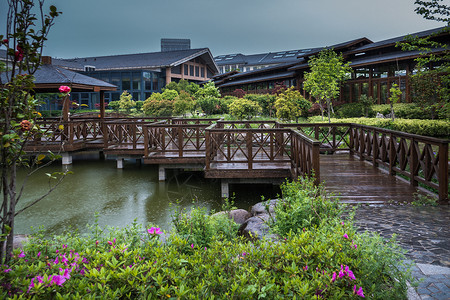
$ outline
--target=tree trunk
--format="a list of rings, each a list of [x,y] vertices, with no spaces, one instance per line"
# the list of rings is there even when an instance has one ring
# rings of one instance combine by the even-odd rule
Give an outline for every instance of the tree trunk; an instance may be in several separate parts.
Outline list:
[[[328,120],[330,124],[331,122],[331,112],[330,107],[331,109],[331,102],[329,98],[326,99],[327,106]]]

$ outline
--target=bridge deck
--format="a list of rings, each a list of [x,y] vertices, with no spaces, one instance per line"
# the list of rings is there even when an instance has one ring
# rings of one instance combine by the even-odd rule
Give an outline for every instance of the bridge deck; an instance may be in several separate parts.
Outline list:
[[[321,175],[321,181],[323,181],[327,191],[333,193],[340,198],[342,202],[353,203],[377,203],[400,202],[410,202],[414,200],[414,194],[417,190],[407,182],[394,176],[390,176],[384,171],[374,167],[369,163],[359,160],[359,158],[351,156],[348,154],[321,155],[320,159]]]

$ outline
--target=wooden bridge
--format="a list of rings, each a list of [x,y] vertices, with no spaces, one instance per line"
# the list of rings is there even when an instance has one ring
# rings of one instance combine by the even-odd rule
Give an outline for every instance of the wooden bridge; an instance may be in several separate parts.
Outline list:
[[[355,188],[366,193],[360,194],[360,198],[373,199],[375,194],[386,193],[382,188],[392,191],[402,185],[395,176],[406,179],[408,192],[414,191],[419,184],[435,190],[441,201],[448,201],[449,155],[448,147],[449,141],[350,123],[285,124],[274,121],[227,121],[215,119],[139,118],[74,118],[65,122],[58,119],[45,119],[37,123],[46,133],[32,136],[25,149],[29,153],[50,151],[63,153],[63,164],[71,164],[71,153],[86,150],[97,150],[117,157],[118,167],[122,167],[123,158],[141,158],[145,164],[158,164],[160,169],[160,180],[164,180],[166,168],[186,168],[203,170],[206,178],[218,178],[223,181],[222,190],[226,195],[229,183],[262,182],[273,182],[304,175],[314,175],[317,183],[324,180],[328,189],[344,192],[350,189],[356,195]],[[399,189],[394,199],[400,201],[405,190]],[[352,189],[342,183],[350,176]],[[360,167],[355,170],[355,161]],[[342,170],[352,170],[350,174]],[[380,176],[381,169],[386,173]]]

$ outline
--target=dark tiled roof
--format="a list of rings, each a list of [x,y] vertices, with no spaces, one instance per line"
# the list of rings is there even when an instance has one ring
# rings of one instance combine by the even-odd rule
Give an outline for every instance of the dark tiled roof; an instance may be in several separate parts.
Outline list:
[[[298,60],[294,63],[282,63],[274,66],[270,66],[265,68],[249,71],[235,74],[230,76],[229,78],[237,78],[249,76],[253,76],[259,73],[264,73],[274,71],[280,69],[286,69],[297,64],[298,61],[304,61],[302,60]]]
[[[42,65],[40,69],[36,71],[34,75],[35,79],[35,84],[63,84],[67,85],[74,84],[78,84],[90,86],[94,86],[112,88],[116,87],[116,86],[106,82],[75,72],[66,69],[58,66],[50,65]]]
[[[68,59],[53,59],[53,64],[74,70],[83,71],[85,66],[94,66],[96,71],[107,70],[157,68],[175,66],[202,55],[206,62],[209,66],[217,72],[217,67],[214,62],[211,54],[208,48],[201,48],[199,49],[194,49],[160,52],[121,55],[92,57]]]
[[[311,52],[300,55],[297,57],[305,57],[315,55],[319,53],[321,51],[327,49],[332,49],[336,51],[340,52],[339,50],[345,49],[346,47],[350,47],[360,43],[370,44],[374,42],[365,37],[361,38],[360,38],[332,45],[313,49]]]
[[[279,79],[292,78],[295,76],[295,72],[282,72],[284,73],[270,74],[262,76],[254,77],[246,79],[239,80],[227,82],[227,83],[220,85],[220,87],[234,86],[235,85],[248,83],[265,81]]]
[[[270,65],[284,63],[297,62],[297,56],[309,53],[316,50],[316,48],[312,49],[304,49],[290,50],[275,52],[270,52],[258,54],[246,55],[240,53],[236,54],[221,55],[214,58],[218,66],[228,65],[233,64],[242,64],[250,66],[259,65]]]
[[[36,90],[39,90],[39,85],[45,86],[54,85],[68,85],[66,86],[77,85],[81,89],[84,87],[91,89],[94,87],[98,87],[101,89],[114,90],[116,86],[106,82],[84,75],[68,70],[64,68],[52,65],[42,65],[34,74],[35,80]],[[7,77],[5,73],[1,73],[1,78],[2,82],[7,82]]]
[[[357,67],[362,65],[366,65],[383,63],[388,62],[394,60],[399,60],[415,58],[424,54],[420,51],[406,51],[408,52],[400,51],[385,53],[380,55],[366,56],[361,56],[361,58],[356,58],[351,61],[350,66],[353,67]],[[439,48],[431,50],[432,53],[438,53],[447,49]]]
[[[395,45],[398,42],[400,42],[404,40],[407,35],[403,35],[403,36],[393,38],[380,41],[362,46],[352,51],[347,52],[346,54],[350,54],[355,53],[362,52],[373,49],[387,46],[391,45]],[[424,37],[438,32],[444,29],[446,27],[439,27],[441,28],[437,28],[429,30],[411,34],[409,35],[420,37]]]

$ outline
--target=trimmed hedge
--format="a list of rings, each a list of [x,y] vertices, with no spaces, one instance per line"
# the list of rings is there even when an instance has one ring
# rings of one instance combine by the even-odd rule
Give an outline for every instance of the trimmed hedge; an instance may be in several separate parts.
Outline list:
[[[393,123],[391,119],[371,118],[354,118],[338,119],[332,118],[331,123],[353,123],[400,131],[425,136],[448,139],[450,136],[450,122],[446,120],[431,120],[409,119],[396,119]],[[327,122],[326,118],[322,121],[320,116],[308,118],[309,123],[320,123]]]

